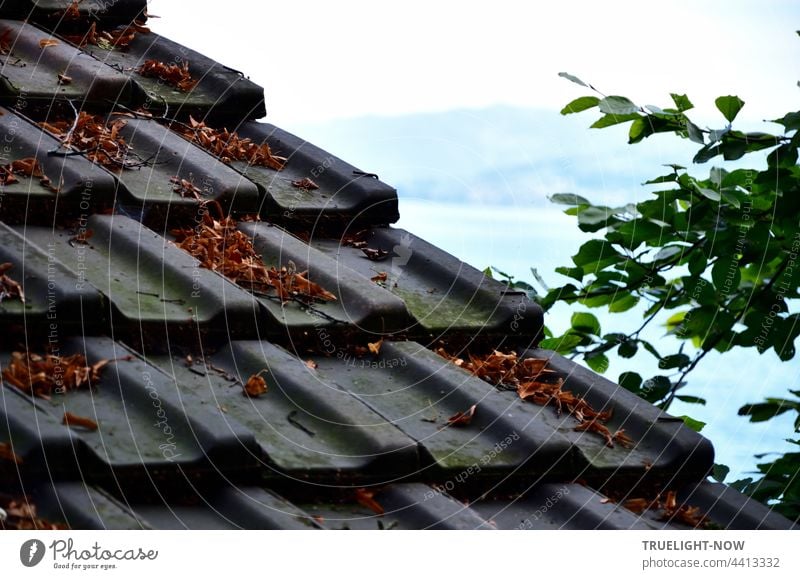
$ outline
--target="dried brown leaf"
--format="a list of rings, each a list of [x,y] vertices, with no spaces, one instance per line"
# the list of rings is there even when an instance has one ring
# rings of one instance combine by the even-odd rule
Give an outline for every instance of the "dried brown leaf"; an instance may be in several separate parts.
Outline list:
[[[379,515],[383,515],[385,512],[384,508],[374,499],[375,492],[371,490],[360,488],[355,491],[356,500],[360,504],[368,508]]]
[[[62,420],[62,424],[72,427],[79,427],[91,431],[96,431],[98,428],[98,424],[93,420],[89,418],[79,416],[69,412],[65,412]]]
[[[447,425],[456,427],[463,426],[468,426],[471,422],[474,416],[476,411],[477,405],[472,405],[470,408],[462,412],[458,412],[452,416],[447,419]]]
[[[319,189],[319,186],[312,180],[308,178],[302,178],[304,179],[291,181],[291,185],[297,188],[302,189],[308,191],[312,190]]]
[[[258,397],[267,392],[267,385],[264,379],[260,374],[266,370],[263,370],[257,374],[251,375],[250,377],[244,385],[244,394],[249,397]]]
[[[23,459],[16,454],[8,443],[0,442],[0,460],[4,460],[13,462],[16,464],[23,464]]]
[[[379,355],[383,342],[383,338],[382,338],[375,342],[369,343],[367,345],[369,352],[375,355]]]

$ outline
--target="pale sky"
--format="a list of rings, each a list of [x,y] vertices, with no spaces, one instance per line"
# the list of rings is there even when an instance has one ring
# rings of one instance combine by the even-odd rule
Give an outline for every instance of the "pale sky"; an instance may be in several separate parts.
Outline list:
[[[777,111],[796,110],[800,91],[800,40],[794,32],[800,25],[800,5],[789,0],[648,2],[642,1],[494,2],[409,0],[391,5],[373,1],[279,2],[150,0],[150,12],[163,18],[150,21],[153,30],[241,71],[266,88],[269,119],[277,123],[304,123],[366,115],[392,115],[506,104],[526,107],[557,108],[585,92],[556,75],[564,70],[591,82],[608,94],[624,94],[640,104],[668,105],[668,92],[688,92],[697,105],[713,106],[713,98],[722,94],[737,94],[748,103],[742,113],[747,120],[759,120]]]

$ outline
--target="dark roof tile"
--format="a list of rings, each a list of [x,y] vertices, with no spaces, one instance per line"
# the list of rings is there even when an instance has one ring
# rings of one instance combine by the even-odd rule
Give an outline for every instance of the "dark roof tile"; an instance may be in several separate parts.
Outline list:
[[[22,109],[28,106],[49,107],[57,99],[69,99],[75,102],[101,106],[116,103],[129,106],[134,104],[136,90],[128,75],[105,64],[59,38],[28,23],[10,20],[0,20],[0,36],[4,36],[9,50],[0,73],[0,102]],[[69,82],[59,83],[59,74],[71,78]]]

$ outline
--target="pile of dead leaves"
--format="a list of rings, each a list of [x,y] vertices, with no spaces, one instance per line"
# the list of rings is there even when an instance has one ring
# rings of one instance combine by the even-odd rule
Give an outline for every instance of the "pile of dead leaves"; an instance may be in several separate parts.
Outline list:
[[[108,29],[99,28],[95,22],[92,22],[85,33],[64,35],[65,39],[80,47],[84,47],[88,45],[94,45],[106,50],[111,50],[115,48],[127,48],[135,38],[138,33],[146,34],[151,31],[141,23],[135,22],[131,25]]]
[[[216,156],[223,162],[241,161],[256,166],[264,166],[276,170],[282,170],[288,160],[284,157],[275,155],[267,143],[257,144],[248,138],[240,138],[236,132],[231,132],[226,129],[215,129],[208,126],[203,122],[190,117],[188,125],[173,123],[172,128],[189,140],[195,143]]]
[[[547,360],[532,358],[519,359],[515,352],[505,353],[498,351],[482,356],[468,354],[466,360],[450,354],[441,346],[435,352],[460,367],[496,386],[515,390],[520,398],[542,405],[552,404],[559,413],[566,411],[579,422],[574,430],[593,432],[603,437],[607,446],[613,447],[615,442],[627,448],[634,443],[621,428],[612,434],[605,424],[611,417],[611,411],[596,411],[586,400],[563,388],[564,381],[553,371],[547,368]]]
[[[127,123],[126,119],[118,118],[107,123],[103,117],[80,111],[76,120],[70,121],[39,122],[39,125],[59,139],[61,148],[82,153],[86,158],[95,163],[113,169],[123,169],[141,165],[141,163],[130,158],[131,148],[120,135],[120,131]]]
[[[104,49],[110,50],[114,48],[127,48],[134,39],[137,33],[146,34],[150,33],[150,29],[145,26],[145,19],[137,20],[129,25],[110,29],[99,28],[96,21],[90,21],[90,15],[80,12],[80,0],[72,0],[69,6],[63,11],[55,13],[53,17],[65,23],[70,23],[72,27],[86,31],[82,33],[63,35],[67,40],[81,47],[88,45],[94,45]]]
[[[167,64],[163,62],[151,59],[145,61],[142,65],[135,69],[138,74],[145,77],[152,78],[156,78],[165,82],[183,92],[187,92],[193,89],[196,85],[198,81],[192,78],[189,68],[189,61],[184,61],[180,64]]]
[[[80,353],[65,357],[49,354],[43,355],[27,352],[14,351],[11,355],[10,361],[2,371],[2,378],[5,382],[18,388],[24,392],[45,399],[55,392],[65,392],[87,386],[98,381],[102,370],[110,360],[102,360],[92,365],[88,365],[86,358]]]
[[[25,298],[24,293],[20,284],[8,276],[7,273],[13,266],[13,264],[9,262],[0,264],[0,303],[5,299],[10,299],[16,298],[25,303]]]
[[[27,500],[15,499],[17,500],[4,500],[0,501],[0,506],[5,513],[5,517],[0,519],[0,529],[7,530],[65,530],[69,528],[61,523],[53,523],[38,516],[35,504]]]
[[[707,515],[703,514],[699,507],[682,504],[678,504],[676,491],[666,491],[656,496],[655,499],[639,498],[631,498],[622,502],[622,506],[638,515],[648,510],[661,511],[659,519],[672,522],[676,521],[692,527],[705,527],[709,522]]]
[[[44,173],[38,160],[32,157],[16,160],[6,165],[0,165],[0,186],[10,185],[19,182],[16,176],[21,176],[34,178],[38,178],[42,186],[54,192],[59,192],[58,188],[53,185],[51,181]]]
[[[217,220],[206,213],[201,224],[194,228],[171,230],[176,245],[200,261],[202,267],[218,272],[237,284],[256,293],[269,294],[274,293],[284,302],[296,299],[308,301],[313,300],[332,301],[337,299],[335,295],[309,280],[307,272],[297,272],[292,263],[279,269],[273,267],[267,268],[253,246],[251,239],[237,228],[237,222],[230,216]]]

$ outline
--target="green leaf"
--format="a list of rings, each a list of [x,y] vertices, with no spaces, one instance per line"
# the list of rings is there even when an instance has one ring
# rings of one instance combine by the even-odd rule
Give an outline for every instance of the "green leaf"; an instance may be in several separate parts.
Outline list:
[[[686,94],[681,94],[671,93],[670,95],[676,107],[680,112],[684,112],[693,108],[694,106],[689,99]]]
[[[562,115],[565,115],[580,112],[597,106],[600,101],[599,98],[592,96],[583,96],[585,97],[580,97],[572,101],[568,104],[560,111]]]
[[[653,133],[652,125],[648,122],[645,117],[640,117],[632,122],[629,131],[629,144],[634,144],[639,142]]]
[[[602,374],[608,369],[609,363],[608,357],[602,354],[597,355],[585,357],[585,361],[590,368],[596,372]]]
[[[686,354],[678,353],[680,354],[675,354],[666,356],[661,359],[658,365],[660,369],[682,368],[690,364],[691,360]]]
[[[707,258],[701,252],[696,250],[691,256],[688,262],[689,271],[692,276],[697,277],[705,271],[708,263]]]
[[[800,129],[800,111],[788,113],[780,119],[776,119],[771,122],[779,123],[784,126],[786,132],[790,131]]]
[[[685,317],[687,313],[686,311],[681,311],[674,314],[666,321],[666,325],[668,332],[673,332],[682,325]]]
[[[664,247],[657,252],[653,259],[656,261],[666,260],[671,258],[682,253],[686,249],[682,246],[677,246],[673,245]]]
[[[739,261],[733,256],[724,256],[719,258],[712,268],[712,279],[714,286],[720,294],[727,295],[735,291],[739,286],[741,282],[741,272],[739,266]]]
[[[704,136],[702,131],[693,123],[687,120],[686,126],[687,130],[687,134],[690,140],[696,143],[703,145],[705,144]]]
[[[637,372],[622,372],[618,379],[619,385],[628,390],[635,393],[639,392],[642,382],[642,378]]]
[[[694,183],[696,191],[706,198],[712,201],[717,202],[721,201],[721,194],[717,191],[708,188],[702,187],[696,183]]]
[[[728,191],[722,190],[721,193],[722,199],[724,199],[726,203],[737,209],[741,208],[741,202],[739,198],[734,194]]]
[[[627,311],[636,306],[639,301],[639,298],[631,293],[621,291],[614,295],[614,296],[610,303],[608,308],[610,313],[619,313]]]
[[[638,345],[635,341],[631,340],[621,342],[618,348],[618,356],[625,358],[631,358],[636,355],[638,349]]]
[[[591,125],[590,128],[604,128],[626,122],[639,119],[641,115],[635,114],[627,114],[623,115],[611,114],[606,114]]]
[[[579,209],[578,214],[578,224],[591,225],[603,224],[614,215],[614,210],[608,207],[591,205],[587,207]]]
[[[599,101],[598,106],[601,112],[613,115],[629,115],[639,111],[639,107],[627,98],[620,96],[609,96]]]
[[[723,464],[716,464],[715,462],[711,475],[714,480],[719,483],[723,483],[730,471],[729,467]]]
[[[584,274],[583,269],[578,267],[573,268],[569,267],[558,267],[554,270],[560,274],[581,281],[583,280]]]
[[[575,312],[571,318],[571,325],[574,330],[581,332],[599,336],[601,332],[601,327],[599,322],[593,314],[586,312]]]
[[[667,376],[658,375],[644,381],[641,388],[641,395],[646,401],[655,402],[661,400],[668,394],[671,388],[671,381]]]
[[[751,422],[761,422],[766,421],[774,417],[796,408],[796,405],[790,401],[779,399],[767,399],[771,401],[761,403],[749,404],[741,407],[738,411],[738,415],[743,416],[749,416]]]
[[[555,204],[574,206],[585,205],[591,205],[590,201],[581,196],[571,193],[555,193],[548,197],[549,201]]]
[[[586,242],[581,246],[577,254],[572,257],[573,262],[577,267],[582,267],[585,274],[587,274],[602,270],[610,265],[620,262],[623,258],[609,243],[598,239],[594,239]]]
[[[678,417],[683,420],[684,424],[696,432],[700,432],[704,427],[707,423],[692,418],[686,415]]]
[[[706,399],[694,396],[686,395],[676,395],[677,399],[683,402],[691,404],[695,404],[706,405]]]
[[[575,83],[585,87],[590,88],[590,86],[577,77],[568,73],[564,72],[558,72],[558,76],[565,78]]]
[[[492,268],[493,267],[489,266],[483,270],[483,274],[487,277],[491,279],[493,278],[492,273]]]
[[[570,353],[582,342],[582,337],[574,334],[567,334],[560,337],[546,338],[540,342],[539,347],[543,349],[553,350],[561,354]]]
[[[737,96],[730,96],[723,96],[719,97],[715,100],[715,104],[720,112],[721,112],[728,122],[733,122],[733,121],[745,103]]]

